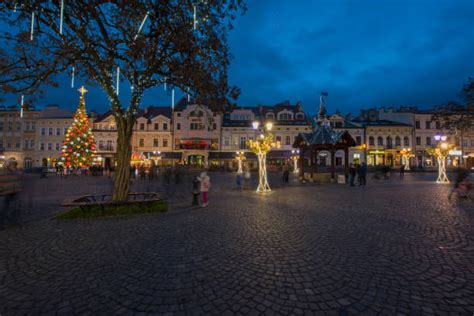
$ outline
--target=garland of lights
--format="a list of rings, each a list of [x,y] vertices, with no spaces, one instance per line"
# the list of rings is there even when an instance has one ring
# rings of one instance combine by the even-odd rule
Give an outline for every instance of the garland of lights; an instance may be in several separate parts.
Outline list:
[[[436,182],[441,184],[448,183],[450,182],[447,176],[446,171],[446,159],[449,154],[449,151],[454,147],[444,142],[442,142],[437,145],[439,146],[433,148],[429,148],[426,150],[428,154],[437,158],[438,166],[438,176]]]

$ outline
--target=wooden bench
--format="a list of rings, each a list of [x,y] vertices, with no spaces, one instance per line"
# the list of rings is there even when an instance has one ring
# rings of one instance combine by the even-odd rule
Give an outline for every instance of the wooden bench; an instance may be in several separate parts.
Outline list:
[[[68,198],[63,201],[62,206],[69,207],[79,207],[83,212],[88,211],[91,207],[96,206],[100,206],[103,211],[106,206],[121,206],[126,205],[141,204],[148,205],[156,202],[165,200],[159,193],[149,192],[145,192],[141,193],[129,193],[127,201],[112,201],[112,195],[108,194],[89,195],[79,196]]]

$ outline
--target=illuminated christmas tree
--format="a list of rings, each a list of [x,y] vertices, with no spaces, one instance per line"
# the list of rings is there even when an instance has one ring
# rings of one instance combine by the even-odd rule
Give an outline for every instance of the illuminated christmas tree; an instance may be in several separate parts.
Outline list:
[[[95,153],[96,146],[94,140],[94,136],[90,128],[85,106],[84,94],[88,91],[82,86],[78,91],[81,93],[79,105],[73,118],[74,120],[72,124],[68,129],[63,144],[61,161],[66,168],[84,168],[89,166],[92,164]]]

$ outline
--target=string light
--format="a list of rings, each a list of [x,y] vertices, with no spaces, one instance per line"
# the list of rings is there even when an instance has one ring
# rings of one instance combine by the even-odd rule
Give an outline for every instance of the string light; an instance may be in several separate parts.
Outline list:
[[[34,35],[34,28],[35,14],[36,13],[32,12],[31,21],[30,39],[32,41],[33,41]]]
[[[62,36],[63,32],[63,25],[64,9],[64,0],[61,0],[60,15],[60,33]]]
[[[175,101],[175,91],[176,90],[172,89],[172,108],[174,111]]]
[[[149,15],[149,11],[148,10],[139,28],[137,33],[134,38],[135,41],[138,37],[147,19]]]

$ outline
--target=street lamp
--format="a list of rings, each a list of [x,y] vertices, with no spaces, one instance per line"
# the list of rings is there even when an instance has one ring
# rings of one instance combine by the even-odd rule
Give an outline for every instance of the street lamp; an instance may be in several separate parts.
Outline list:
[[[266,156],[269,151],[273,148],[278,146],[278,142],[273,142],[273,136],[270,132],[273,126],[273,122],[266,122],[266,123],[258,138],[257,136],[254,141],[251,139],[247,140],[247,145],[250,150],[257,155],[259,167],[259,183],[256,192],[259,193],[267,193],[271,191],[270,187],[268,183],[267,175],[266,162]],[[256,134],[259,129],[260,124],[257,120],[252,123],[252,126]]]
[[[241,151],[237,151],[236,154],[236,159],[238,163],[238,169],[237,173],[243,173],[243,161],[246,160],[245,153],[246,152]]]
[[[293,173],[297,173],[299,172],[298,165],[299,153],[300,153],[299,149],[295,149],[297,150],[292,150],[292,155],[291,157],[293,161],[294,167]]]

